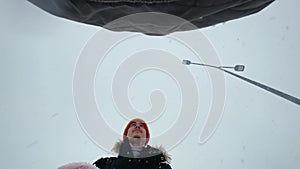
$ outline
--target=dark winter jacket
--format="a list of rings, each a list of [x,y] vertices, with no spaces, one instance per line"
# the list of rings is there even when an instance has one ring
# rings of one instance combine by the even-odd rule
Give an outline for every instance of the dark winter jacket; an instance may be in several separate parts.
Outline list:
[[[141,32],[146,34],[163,35],[177,31],[183,31],[206,27],[208,26],[246,16],[257,12],[263,9],[273,2],[275,0],[27,0],[30,2],[50,13],[57,16],[80,22],[104,27],[110,30],[117,31],[124,31]],[[175,16],[182,19],[174,19],[174,17],[165,17],[168,15],[131,15],[134,14],[141,14],[145,12],[157,12],[167,14],[170,16]],[[130,15],[131,18],[112,23],[112,21]],[[196,26],[191,27],[186,25],[187,21]]]
[[[114,149],[118,154],[118,156],[116,157],[111,157],[101,158],[94,162],[94,165],[101,169],[171,169],[170,164],[169,166],[168,162],[170,159],[168,155],[163,150],[156,148],[154,148],[148,145],[147,146],[143,148],[142,152],[138,157],[134,158],[133,155],[132,151],[127,139],[126,139],[122,142],[117,143]]]

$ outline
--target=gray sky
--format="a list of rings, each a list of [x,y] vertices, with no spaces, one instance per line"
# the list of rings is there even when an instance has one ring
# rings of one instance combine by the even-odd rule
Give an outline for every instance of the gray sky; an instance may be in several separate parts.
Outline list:
[[[2,1],[0,13],[1,24],[0,87],[0,128],[1,136],[0,145],[2,166],[7,169],[24,168],[38,169],[42,168],[51,169],[70,162],[92,162],[101,156],[110,156],[81,125],[77,115],[72,91],[73,79],[80,54],[92,36],[99,31],[109,34],[116,34],[96,27],[70,21],[53,16],[24,1]],[[282,168],[295,169],[300,165],[300,112],[299,106],[231,76],[225,75],[225,100],[222,116],[213,135],[204,143],[199,144],[199,138],[211,109],[213,98],[212,76],[206,68],[192,66],[188,68],[196,82],[199,96],[197,116],[194,124],[186,135],[179,134],[173,137],[183,139],[169,150],[173,160],[171,166],[175,169],[186,167],[192,169],[204,168],[217,169],[245,168],[282,169]],[[225,65],[242,64],[246,65],[246,70],[239,74],[268,85],[300,98],[299,61],[299,53],[300,25],[296,15],[300,3],[295,0],[287,0],[275,2],[257,14],[197,31],[185,32],[183,36],[204,35],[213,47],[221,63]],[[182,59],[186,58],[197,62],[201,61],[185,46],[169,37],[154,38],[139,35],[111,49],[98,67],[95,79],[95,99],[102,112],[101,116],[113,131],[120,135],[127,121],[116,108],[112,98],[111,83],[119,66],[133,53],[130,49],[137,51],[147,48],[160,48]],[[160,89],[165,96],[166,103],[163,114],[149,124],[153,139],[150,144],[156,145],[161,143],[155,139],[172,129],[179,116],[182,102],[191,102],[195,100],[180,100],[183,92],[178,86],[174,75],[153,69],[142,72],[133,78],[128,88],[128,97],[133,107],[139,112],[147,112],[152,108],[148,97],[153,89]],[[112,133],[98,133],[105,138]],[[193,121],[183,120],[187,124],[193,124]],[[120,136],[110,141],[112,145]],[[199,50],[207,50],[199,45]],[[146,113],[140,113],[141,118]],[[115,91],[118,97],[119,90]]]

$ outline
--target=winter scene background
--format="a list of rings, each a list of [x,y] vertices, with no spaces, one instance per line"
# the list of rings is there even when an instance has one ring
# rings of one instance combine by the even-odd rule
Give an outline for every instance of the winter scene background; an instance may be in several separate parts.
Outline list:
[[[214,51],[221,65],[242,64],[246,66],[245,71],[238,74],[268,85],[299,98],[300,94],[299,65],[299,53],[300,26],[297,12],[300,2],[295,0],[276,1],[257,14],[198,30],[176,33],[161,37],[148,36],[137,33],[116,33],[101,28],[56,17],[25,1],[1,1],[0,53],[0,130],[1,134],[0,147],[2,168],[11,169],[23,168],[38,169],[54,169],[71,162],[85,162],[92,163],[100,157],[116,155],[109,151],[117,140],[122,138],[121,134],[133,112],[125,112],[118,108],[118,98],[128,99],[127,106],[139,113],[139,117],[146,118],[151,116],[151,110],[159,110],[149,123],[151,135],[150,145],[165,147],[172,158],[171,165],[173,169],[190,168],[229,169],[236,168],[251,169],[255,168],[272,169],[297,169],[300,165],[300,106],[227,74],[223,74],[225,98],[212,131],[204,140],[200,139],[211,111],[214,107],[213,101],[219,97],[218,93],[214,93],[213,83],[214,75],[209,73],[210,69],[198,66],[184,66],[179,61],[183,59],[189,59],[196,62],[203,62],[192,50],[206,51],[202,44],[209,44]],[[85,126],[77,108],[74,90],[81,89],[73,86],[75,82],[84,83],[84,76],[76,80],[78,63],[91,38],[96,36],[99,31],[107,36],[99,41],[99,48],[117,34],[124,34],[131,37],[109,49],[102,61],[97,66],[95,77],[92,82],[94,86],[93,93],[102,122],[92,122],[96,131],[100,130],[96,139]],[[130,61],[130,56],[138,58],[144,56],[152,57],[153,64],[160,63],[162,58],[169,54],[178,58],[178,68],[187,69],[195,81],[197,97],[183,97],[185,89],[180,82],[189,86],[188,79],[175,79],[181,76],[156,69],[147,69],[136,73],[127,85],[118,81],[128,74],[121,69],[123,64]],[[193,104],[196,100],[197,106],[192,108],[196,113],[194,119],[188,118],[189,112],[182,111],[182,104]],[[199,43],[198,49],[192,49],[174,37],[189,37],[195,44]],[[168,132],[182,124],[188,125],[188,131]],[[142,62],[132,61],[130,67],[138,66]],[[158,109],[153,103],[164,103]],[[99,143],[99,139],[106,140],[106,144]],[[170,134],[169,139],[158,139]],[[113,83],[123,85],[114,88]],[[200,39],[190,37],[203,37]]]

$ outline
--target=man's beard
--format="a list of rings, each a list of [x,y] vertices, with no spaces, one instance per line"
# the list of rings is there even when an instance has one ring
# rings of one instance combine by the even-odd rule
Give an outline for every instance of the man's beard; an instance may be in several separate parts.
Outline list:
[[[137,146],[138,145],[139,146],[143,146],[145,143],[146,139],[144,138],[139,137],[141,136],[135,136],[132,138],[130,138],[130,141],[132,145]]]

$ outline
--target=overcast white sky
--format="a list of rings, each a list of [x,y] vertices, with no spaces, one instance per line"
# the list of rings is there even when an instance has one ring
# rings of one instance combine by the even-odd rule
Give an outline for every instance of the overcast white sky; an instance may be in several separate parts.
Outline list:
[[[73,101],[72,87],[75,67],[81,51],[89,40],[100,28],[70,21],[53,16],[45,12],[25,1],[10,0],[12,1],[1,1],[0,14],[1,25],[0,30],[0,75],[1,79],[0,88],[0,151],[2,168],[11,169],[21,168],[40,169],[52,169],[70,162],[92,162],[102,156],[110,155],[96,144],[80,124]],[[200,133],[203,128],[210,109],[212,97],[212,85],[207,70],[196,66],[188,68],[197,82],[199,94],[199,112],[194,125],[181,142],[168,151],[173,157],[171,165],[174,169],[185,168],[195,169],[202,168],[215,169],[219,168],[226,169],[238,168],[249,169],[257,168],[270,169],[297,169],[300,165],[300,107],[294,104],[256,87],[233,77],[225,75],[225,85],[226,98],[222,117],[213,135],[203,144],[199,144]],[[257,14],[200,30],[211,43],[221,63],[225,65],[231,65],[239,63],[246,65],[246,71],[239,74],[268,85],[300,98],[299,61],[299,54],[300,24],[297,18],[300,2],[295,0],[275,1],[265,9]],[[108,54],[99,67],[95,81],[95,98],[99,107],[104,112],[102,116],[114,131],[122,133],[127,120],[119,114],[112,100],[109,86],[119,64],[124,61],[123,56],[127,49],[134,47],[140,49],[148,47],[161,48],[180,58],[188,58],[194,61],[200,61],[194,56],[182,45],[165,37],[157,38],[138,35],[136,39],[124,43],[117,47]],[[159,71],[149,70],[138,74],[129,86],[128,93],[132,106],[141,112],[146,112],[152,107],[149,103],[149,94],[154,89],[159,89],[166,95],[166,104],[164,113],[155,121],[150,123],[151,135],[157,137],[166,133],[178,119],[180,112],[180,90],[173,77]],[[197,31],[185,32],[185,36],[197,35]],[[158,142],[150,141],[150,144],[161,144]],[[98,133],[104,136],[111,133]],[[181,102],[193,102],[187,99]],[[193,121],[183,121],[188,124]],[[146,115],[141,113],[141,117]],[[115,142],[117,138],[110,143]]]

